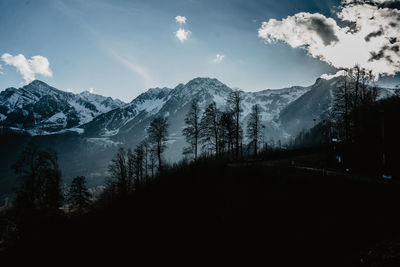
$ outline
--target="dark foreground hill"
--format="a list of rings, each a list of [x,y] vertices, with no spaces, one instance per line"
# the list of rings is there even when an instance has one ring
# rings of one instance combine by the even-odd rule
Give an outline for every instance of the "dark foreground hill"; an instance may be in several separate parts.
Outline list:
[[[263,163],[245,162],[237,164],[218,163],[214,161],[188,165],[181,165],[144,185],[133,194],[125,198],[98,202],[88,214],[81,216],[64,215],[58,216],[34,215],[27,217],[19,232],[19,242],[7,251],[7,256],[14,260],[29,257],[30,261],[47,259],[51,257],[74,259],[97,259],[105,257],[118,260],[127,259],[132,263],[139,260],[183,261],[190,265],[206,258],[215,263],[214,256],[225,261],[240,259],[250,261],[257,260],[272,266],[299,266],[303,265],[332,266],[398,266],[400,258],[395,243],[400,240],[400,221],[398,207],[400,200],[400,185],[350,179],[344,176],[323,176],[318,173],[286,167],[271,167]]]

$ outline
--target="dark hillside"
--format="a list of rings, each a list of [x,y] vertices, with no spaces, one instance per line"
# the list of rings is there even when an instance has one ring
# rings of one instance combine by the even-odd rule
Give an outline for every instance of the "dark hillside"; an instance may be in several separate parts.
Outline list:
[[[43,250],[56,255],[73,255],[88,256],[97,254],[114,255],[130,258],[140,257],[147,253],[155,258],[166,253],[174,258],[180,259],[191,254],[203,258],[215,254],[223,257],[225,250],[233,258],[251,254],[266,263],[277,262],[281,265],[307,263],[322,266],[357,266],[362,261],[383,261],[380,254],[371,256],[368,252],[379,244],[389,244],[400,239],[398,208],[400,201],[399,186],[395,184],[378,184],[338,177],[321,176],[317,173],[283,167],[268,167],[262,164],[226,164],[214,162],[205,162],[192,166],[182,165],[153,180],[125,199],[99,201],[87,215],[80,217],[38,219],[31,217],[37,230],[26,235],[21,234],[21,242],[10,253],[34,252],[38,256]],[[395,257],[384,261],[399,263],[400,259]]]

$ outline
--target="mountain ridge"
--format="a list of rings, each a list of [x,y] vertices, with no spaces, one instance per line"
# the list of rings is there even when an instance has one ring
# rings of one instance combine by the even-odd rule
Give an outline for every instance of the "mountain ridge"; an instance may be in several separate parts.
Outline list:
[[[67,184],[73,177],[81,175],[87,177],[89,187],[102,186],[107,176],[107,166],[119,147],[135,148],[147,135],[147,127],[156,116],[168,117],[169,129],[169,139],[164,156],[166,161],[175,162],[181,159],[183,149],[187,144],[183,135],[184,120],[192,100],[197,99],[202,112],[211,102],[216,102],[218,108],[224,111],[228,94],[234,90],[216,79],[206,78],[195,78],[185,84],[181,83],[174,88],[152,88],[141,94],[130,102],[121,104],[102,113],[95,107],[110,98],[94,96],[86,91],[80,94],[62,93],[37,82],[38,92],[33,92],[30,87],[19,89],[13,88],[0,92],[0,114],[4,114],[0,122],[0,146],[5,149],[0,150],[0,197],[8,194],[15,184],[10,166],[14,163],[23,147],[31,140],[44,147],[50,147],[58,153],[61,171]],[[263,125],[263,142],[288,140],[298,132],[314,123],[313,119],[318,117],[329,105],[335,85],[331,80],[317,80],[315,84],[307,87],[295,86],[276,90],[268,89],[256,92],[243,92],[241,121],[244,131],[253,104],[260,104],[261,118]],[[25,129],[24,124],[18,125],[18,120],[14,121],[16,127],[7,119],[10,115],[14,116],[22,112],[22,118],[29,118],[28,114],[42,113],[43,120],[39,120],[39,126],[46,126],[46,122],[61,127],[48,131],[40,127],[36,133],[28,123]],[[66,120],[61,114],[68,115],[71,111],[70,118],[87,115],[81,124],[79,119],[75,124],[65,125]],[[9,101],[16,107],[16,114],[7,112],[9,106],[2,104],[12,96],[14,102]],[[74,106],[83,109],[83,114],[77,112]],[[318,103],[325,98],[330,101]],[[98,113],[92,115],[93,110],[99,111]],[[308,115],[303,118],[301,114]],[[321,109],[315,108],[321,105]]]
[[[27,132],[32,135],[43,135],[62,132],[66,130],[71,130],[80,131],[77,127],[90,121],[95,117],[125,104],[118,99],[115,99],[85,92],[78,94],[63,91],[55,88],[39,80],[35,80],[29,84],[17,89],[13,87],[8,88],[0,92],[0,126]]]

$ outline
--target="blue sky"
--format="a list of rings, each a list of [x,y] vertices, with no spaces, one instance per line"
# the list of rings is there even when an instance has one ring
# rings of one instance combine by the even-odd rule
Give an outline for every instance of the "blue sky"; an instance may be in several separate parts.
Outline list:
[[[328,17],[334,17],[334,7],[340,6],[340,0],[325,1],[271,0],[258,1],[220,0],[171,0],[167,1],[155,0],[139,1],[117,0],[38,0],[32,1],[0,0],[0,56],[5,53],[15,56],[21,53],[27,59],[37,55],[47,58],[52,75],[35,74],[35,78],[42,80],[59,89],[80,92],[92,88],[95,93],[119,98],[125,101],[129,101],[149,88],[159,86],[174,87],[180,83],[185,83],[195,77],[214,77],[232,87],[237,87],[247,91],[256,91],[269,88],[280,88],[293,85],[310,85],[323,73],[336,73],[336,69],[316,57],[310,56],[308,51],[294,47],[282,41],[268,43],[257,35],[262,22],[274,18],[278,20],[300,12],[318,13]],[[1,62],[0,86],[1,90],[11,86],[18,87],[26,82],[14,66]],[[180,28],[190,32],[187,41],[181,42],[174,34]],[[179,24],[174,18],[179,15],[187,17],[186,24]],[[216,60],[216,54],[224,56]]]

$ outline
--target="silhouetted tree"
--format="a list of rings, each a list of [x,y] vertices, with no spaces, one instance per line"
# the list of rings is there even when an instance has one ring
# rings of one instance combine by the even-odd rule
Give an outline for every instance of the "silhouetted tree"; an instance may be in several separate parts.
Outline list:
[[[144,176],[147,180],[148,176],[148,171],[149,161],[151,150],[149,143],[147,138],[141,142],[141,146],[143,150],[143,160]]]
[[[232,91],[228,98],[227,103],[227,105],[229,108],[233,113],[234,120],[235,124],[235,144],[236,158],[240,157],[239,156],[240,142],[240,115],[242,111],[241,106],[242,96],[242,92],[239,90],[236,90]]]
[[[154,177],[155,173],[155,169],[157,160],[157,151],[153,148],[155,147],[151,148],[150,147],[149,156],[149,165],[151,173],[151,177]]]
[[[206,109],[202,116],[200,123],[200,129],[201,129],[200,133],[201,141],[203,144],[203,150],[208,148],[213,147],[216,155],[219,153],[219,148],[218,144],[219,140],[219,125],[220,113],[216,106],[215,102],[212,102]]]
[[[354,67],[344,71],[343,81],[340,83],[334,91],[334,103],[331,112],[331,119],[335,126],[338,134],[340,138],[349,141],[353,141],[358,140],[363,130],[362,129],[367,122],[366,111],[377,100],[379,89],[380,88],[370,85],[374,78],[371,71],[368,71],[357,65]]]
[[[86,178],[83,176],[78,176],[73,179],[70,187],[68,191],[68,200],[71,204],[72,208],[77,210],[81,214],[85,207],[87,207],[90,201],[91,194],[90,193],[86,185]]]
[[[197,160],[198,150],[198,143],[200,136],[200,112],[199,107],[197,101],[193,101],[190,108],[188,113],[185,118],[185,122],[186,126],[182,131],[183,135],[185,136],[186,140],[190,145],[190,148],[194,156],[194,160],[196,161]]]
[[[131,149],[129,148],[127,152],[127,172],[129,188],[133,189],[131,188],[134,186],[135,182],[135,156]]]
[[[61,173],[58,166],[57,157],[57,153],[49,151],[42,150],[34,143],[30,142],[25,148],[16,162],[13,166],[13,168],[16,174],[23,182],[17,192],[14,203],[18,207],[26,209],[50,209],[54,210],[61,206],[63,197],[62,196],[60,187]]]
[[[47,166],[43,170],[43,182],[42,197],[41,195],[42,200],[42,204],[43,208],[50,210],[56,210],[62,205],[63,201],[63,194],[60,186],[61,182],[61,172],[58,165],[58,158],[56,152],[44,151],[46,152],[42,152]]]
[[[126,152],[124,148],[120,148],[115,156],[111,161],[108,167],[108,170],[110,175],[111,181],[109,181],[109,183],[115,185],[116,193],[122,196],[126,195],[129,191],[130,190],[129,186],[128,175],[127,160],[127,156]]]
[[[147,131],[148,131],[148,136],[150,144],[152,145],[156,152],[157,157],[158,159],[159,171],[163,170],[162,169],[162,158],[161,156],[166,147],[166,143],[168,134],[168,125],[167,118],[157,117],[150,123],[150,126]]]
[[[260,113],[260,109],[258,105],[257,104],[252,106],[252,110],[249,116],[249,117],[247,125],[247,138],[249,138],[254,150],[254,155],[257,155],[258,149],[258,143],[260,142],[262,126],[260,120],[261,122]]]
[[[39,205],[41,181],[41,174],[43,158],[42,157],[38,146],[31,141],[25,148],[19,157],[17,161],[13,166],[14,172],[22,181],[21,187],[19,189],[16,195],[15,201],[20,205],[23,205],[24,207],[33,209]]]
[[[231,111],[221,112],[220,125],[220,135],[219,139],[220,141],[220,150],[222,151],[229,152],[233,157],[235,134],[235,123],[233,118],[233,114]]]
[[[134,163],[135,177],[135,181],[136,187],[142,179],[143,178],[144,166],[144,150],[142,144],[140,144],[135,148],[134,153]]]
[[[338,134],[339,134],[339,138],[349,141],[350,137],[350,129],[351,129],[350,125],[351,121],[350,119],[350,115],[352,108],[351,101],[350,82],[347,71],[344,71],[343,81],[337,86],[336,90],[333,91],[334,97],[334,101],[333,106],[331,112],[331,118],[336,126]]]

